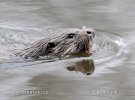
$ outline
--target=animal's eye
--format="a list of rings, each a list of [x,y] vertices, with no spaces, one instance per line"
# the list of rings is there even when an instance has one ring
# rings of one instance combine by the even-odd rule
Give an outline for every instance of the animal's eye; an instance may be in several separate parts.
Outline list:
[[[92,34],[92,32],[91,31],[87,31],[87,34]]]
[[[76,35],[73,33],[69,33],[71,34],[68,34],[67,38],[69,38],[69,39],[74,37]]]

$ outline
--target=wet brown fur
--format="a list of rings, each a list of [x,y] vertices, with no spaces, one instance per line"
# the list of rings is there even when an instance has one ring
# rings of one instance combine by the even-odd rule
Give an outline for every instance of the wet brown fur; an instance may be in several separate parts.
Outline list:
[[[47,55],[54,56],[62,56],[73,53],[77,53],[83,51],[89,51],[89,48],[90,50],[92,44],[91,43],[89,35],[87,33],[88,30],[80,29],[69,29],[69,30],[62,32],[59,33],[54,35],[54,36],[40,40],[31,44],[27,46],[23,49],[20,51],[16,53],[18,55],[25,58],[35,58],[35,59],[40,57],[41,56],[49,56]]]

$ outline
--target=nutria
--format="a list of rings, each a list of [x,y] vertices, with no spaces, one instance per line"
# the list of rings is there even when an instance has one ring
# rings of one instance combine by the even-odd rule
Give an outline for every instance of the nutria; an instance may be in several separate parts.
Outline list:
[[[95,35],[95,33],[94,29],[90,28],[87,28],[83,27],[82,29],[74,28],[75,29],[70,29],[63,31],[48,38],[42,39],[27,46],[25,48],[18,52],[16,54],[27,59],[28,58],[32,58],[36,59],[40,57],[41,56],[62,56],[71,54],[75,53],[84,52],[90,53],[90,52],[92,45],[92,40]]]

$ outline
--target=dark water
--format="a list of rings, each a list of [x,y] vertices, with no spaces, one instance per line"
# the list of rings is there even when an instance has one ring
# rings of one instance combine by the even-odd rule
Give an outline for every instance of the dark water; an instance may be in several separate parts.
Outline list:
[[[9,0],[0,0],[0,67],[0,100],[67,100],[87,100],[91,99],[98,100],[98,99],[103,100],[135,100],[135,81],[134,76],[135,68],[135,52],[134,54],[135,46],[135,6],[134,8],[135,2],[132,0],[84,0],[82,1],[72,0]],[[11,54],[11,50],[18,48],[22,48],[25,44],[32,43],[32,42],[52,34],[57,31],[62,29],[73,28],[81,28],[82,26],[91,27],[95,29],[97,34],[94,41],[94,45],[96,52],[90,57],[79,57],[68,59],[59,60],[57,59],[51,59],[32,61],[27,61],[14,57],[8,56]]]

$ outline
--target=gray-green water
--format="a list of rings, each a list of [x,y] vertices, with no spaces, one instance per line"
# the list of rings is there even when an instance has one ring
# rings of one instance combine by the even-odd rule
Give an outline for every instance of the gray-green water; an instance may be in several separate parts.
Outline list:
[[[72,0],[9,0],[0,0],[0,67],[0,100],[67,100],[87,100],[91,99],[98,100],[98,99],[103,100],[135,100],[135,81],[134,76],[135,68],[135,55],[134,51],[135,47],[135,7],[134,8],[135,2],[132,0],[84,0],[82,1]],[[62,29],[73,28],[81,28],[82,26],[91,27],[95,29],[97,34],[95,39],[94,44],[96,51],[91,57],[78,57],[69,59],[57,60],[59,59],[47,60],[27,61],[11,56],[11,50],[18,48],[22,48],[24,45],[53,34],[58,31]]]

